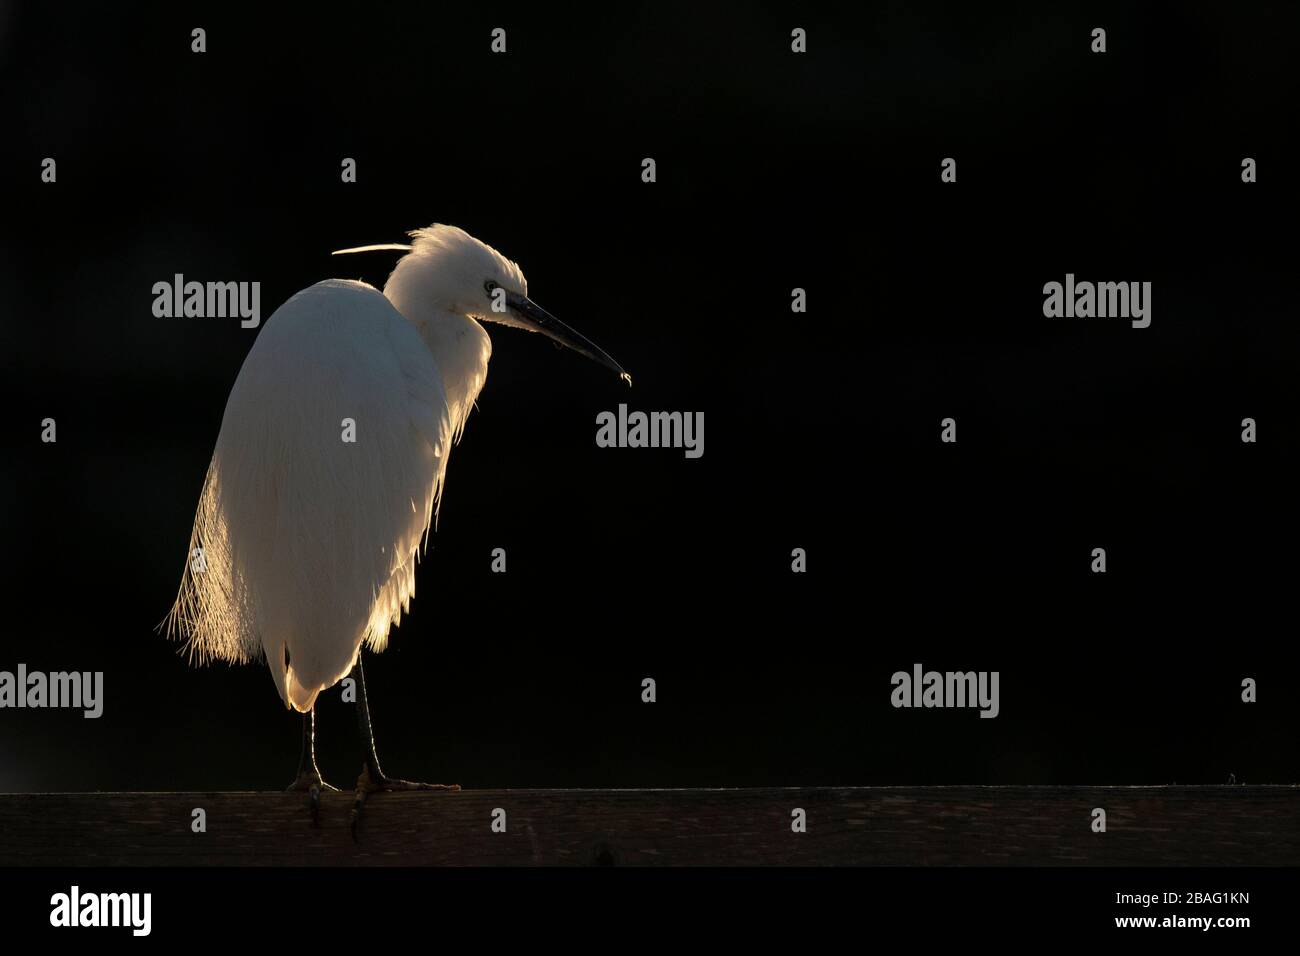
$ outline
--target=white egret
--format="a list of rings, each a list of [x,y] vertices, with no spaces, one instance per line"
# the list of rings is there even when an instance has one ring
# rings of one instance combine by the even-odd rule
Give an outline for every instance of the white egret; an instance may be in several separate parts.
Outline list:
[[[197,507],[186,570],[166,624],[169,636],[183,637],[191,662],[265,660],[284,705],[303,714],[303,750],[295,788],[310,791],[314,817],[324,783],[314,757],[314,706],[319,694],[351,673],[355,678],[363,757],[352,823],[369,793],[380,790],[459,789],[389,778],[381,770],[374,746],[360,654],[362,645],[381,652],[415,591],[415,562],[437,509],[449,456],[486,377],[492,345],[480,319],[538,332],[610,368],[630,384],[632,379],[609,355],[532,302],[520,267],[459,228],[439,224],[411,233],[413,244],[362,247],[340,251],[404,250],[382,291],[360,281],[325,280],[295,294],[265,322],[234,383]]]

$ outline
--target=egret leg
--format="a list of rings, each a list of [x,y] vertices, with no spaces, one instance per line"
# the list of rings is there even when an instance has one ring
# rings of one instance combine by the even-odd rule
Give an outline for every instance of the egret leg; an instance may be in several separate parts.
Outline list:
[[[339,789],[324,781],[315,760],[314,747],[314,707],[303,716],[302,748],[299,767],[296,779],[286,790],[291,791],[307,791],[309,796],[313,826],[319,826],[319,817],[320,795],[323,790],[334,791]]]
[[[370,793],[382,791],[460,791],[460,784],[431,784],[388,777],[381,769],[375,746],[361,657],[359,653],[351,674],[356,684],[356,704],[362,752],[363,768],[357,782],[356,793],[351,818],[351,829],[355,839],[362,810]]]

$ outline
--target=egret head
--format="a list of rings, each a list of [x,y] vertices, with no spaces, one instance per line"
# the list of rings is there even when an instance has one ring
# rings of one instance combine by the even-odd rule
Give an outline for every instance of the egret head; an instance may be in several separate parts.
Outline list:
[[[614,371],[630,384],[630,375],[603,350],[529,299],[525,276],[518,265],[458,227],[437,224],[410,233],[413,242],[410,246],[388,244],[341,250],[335,254],[386,249],[409,250],[396,265],[384,292],[400,287],[403,297],[411,296],[431,307],[472,319],[491,322],[540,333]]]

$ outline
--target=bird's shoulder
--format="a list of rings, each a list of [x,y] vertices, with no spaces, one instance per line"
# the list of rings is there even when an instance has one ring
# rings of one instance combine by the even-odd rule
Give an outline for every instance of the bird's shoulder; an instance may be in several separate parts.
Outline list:
[[[379,289],[365,282],[354,280],[328,279],[316,283],[295,293],[272,315],[271,322],[280,317],[319,322],[333,320],[340,323],[386,322],[402,319],[401,315]]]
[[[331,279],[319,282],[296,293],[275,311],[267,322],[257,345],[269,351],[293,350],[306,357],[341,352],[357,360],[369,354],[395,357],[405,366],[424,364],[430,357],[417,331],[380,290],[362,281]],[[411,374],[417,369],[409,367],[403,370]]]
[[[278,400],[289,400],[291,395],[306,402],[329,396],[355,404],[362,401],[413,401],[428,405],[445,405],[443,384],[434,359],[417,330],[377,288],[363,282],[330,278],[301,290],[280,306],[265,324],[241,370],[239,388],[261,401],[273,394]]]

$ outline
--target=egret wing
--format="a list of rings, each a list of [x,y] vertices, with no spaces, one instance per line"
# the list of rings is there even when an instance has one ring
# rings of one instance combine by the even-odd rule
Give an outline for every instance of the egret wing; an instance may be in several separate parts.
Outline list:
[[[235,381],[203,489],[191,540],[191,556],[169,624],[186,639],[191,655],[240,662],[266,656],[285,704],[306,711],[319,691],[346,675],[363,640],[379,651],[414,593],[416,556],[436,509],[453,435],[441,375],[421,336],[379,291],[364,283],[328,280],[297,293],[266,322]]]

